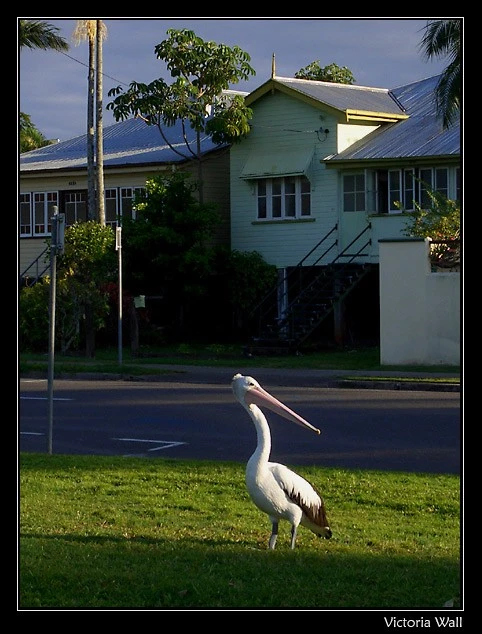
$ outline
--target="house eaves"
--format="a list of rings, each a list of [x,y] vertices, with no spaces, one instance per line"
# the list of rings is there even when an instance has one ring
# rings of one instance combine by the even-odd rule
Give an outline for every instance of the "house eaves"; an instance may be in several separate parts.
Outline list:
[[[394,96],[402,105],[409,116],[404,120],[381,126],[340,153],[320,159],[328,167],[337,167],[350,166],[355,167],[356,163],[379,161],[399,161],[408,158],[412,163],[431,159],[444,160],[460,160],[460,119],[448,129],[443,128],[442,121],[436,112],[435,91],[440,76],[436,76],[394,89]]]
[[[408,116],[399,103],[388,89],[366,87],[317,81],[278,77],[273,77],[247,96],[244,103],[249,107],[264,96],[278,91],[291,96],[318,109],[326,111],[335,116],[339,122],[347,122],[351,120],[360,120],[378,123],[393,122],[406,119]]]

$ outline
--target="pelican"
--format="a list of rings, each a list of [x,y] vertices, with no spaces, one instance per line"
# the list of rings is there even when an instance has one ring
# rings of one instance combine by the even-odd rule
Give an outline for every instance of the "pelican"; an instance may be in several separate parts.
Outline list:
[[[295,548],[298,526],[302,525],[321,537],[329,539],[332,535],[326,516],[324,501],[316,488],[303,478],[282,464],[270,462],[271,438],[268,422],[260,408],[264,406],[288,420],[320,434],[320,430],[315,427],[266,391],[255,379],[238,373],[232,378],[232,387],[235,397],[246,410],[255,425],[257,434],[257,447],[247,463],[246,472],[246,486],[253,503],[262,511],[268,515],[272,526],[272,530],[267,548],[274,550],[278,534],[279,520],[288,520],[291,525],[291,549]]]

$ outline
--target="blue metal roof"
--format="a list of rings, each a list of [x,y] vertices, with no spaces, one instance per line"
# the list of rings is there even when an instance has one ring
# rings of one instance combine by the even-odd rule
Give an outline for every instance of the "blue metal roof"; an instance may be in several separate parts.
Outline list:
[[[327,158],[330,163],[341,161],[385,159],[397,159],[417,157],[435,157],[460,156],[460,117],[454,125],[443,130],[442,119],[436,115],[435,89],[439,80],[439,75],[393,89],[391,93],[409,115],[408,119],[380,126],[377,130],[368,135],[337,155]]]
[[[445,131],[440,118],[436,116],[434,92],[440,76],[433,76],[392,90],[278,77],[273,78],[245,97],[249,106],[274,86],[284,86],[291,92],[298,93],[342,112],[352,112],[356,111],[391,114],[395,117],[409,116],[394,123],[383,124],[376,130],[340,153],[326,158],[328,163],[357,160],[396,159],[415,157],[448,156],[460,156],[460,121]],[[186,149],[183,139],[181,121],[169,128],[164,128],[167,137],[183,156],[176,153],[164,142],[157,127],[147,125],[142,119],[130,119],[103,129],[104,149],[104,167],[181,163],[186,161]],[[87,165],[87,134],[72,139],[20,154],[20,171],[24,173],[48,170],[86,169]],[[201,149],[204,154],[226,146],[216,146],[209,137],[202,137]],[[196,135],[189,127],[186,131],[192,150],[196,152]]]
[[[248,105],[270,89],[271,85],[279,84],[287,87],[292,90],[343,112],[357,110],[366,112],[391,114],[395,116],[400,116],[406,114],[391,94],[388,88],[376,88],[292,78],[275,77],[264,85],[251,93],[247,100]]]
[[[163,140],[157,127],[147,125],[143,120],[134,118],[103,128],[104,167],[155,164],[167,164],[185,162],[188,152],[183,139],[181,122],[164,129],[166,137],[184,155],[181,156],[172,150]],[[87,135],[82,135],[76,138],[20,154],[20,169],[23,173],[43,170],[82,169],[87,167]],[[209,137],[201,137],[201,150],[204,154],[225,146],[214,144]],[[196,153],[196,133],[188,126],[186,130],[191,149]]]

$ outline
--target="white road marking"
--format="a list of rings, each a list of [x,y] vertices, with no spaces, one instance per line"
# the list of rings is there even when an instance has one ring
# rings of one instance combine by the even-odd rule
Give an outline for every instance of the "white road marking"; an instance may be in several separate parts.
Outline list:
[[[29,432],[20,432],[21,435],[29,435],[44,436],[45,434],[46,433]]]
[[[147,450],[149,451],[157,451],[186,444],[188,443],[183,442],[169,441],[153,440],[133,438],[112,438],[115,440],[129,442],[138,442],[151,443],[159,445],[163,445],[153,448]]]
[[[38,397],[24,396],[20,396],[20,400],[48,400],[48,397]],[[72,401],[75,399],[69,398],[54,397],[53,400],[56,401]]]

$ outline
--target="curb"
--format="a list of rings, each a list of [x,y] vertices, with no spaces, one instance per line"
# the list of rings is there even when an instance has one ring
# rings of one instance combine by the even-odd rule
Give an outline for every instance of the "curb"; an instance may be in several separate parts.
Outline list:
[[[425,381],[421,382],[411,381],[387,381],[351,380],[347,379],[339,382],[337,386],[341,388],[358,389],[376,389],[389,390],[422,391],[455,392],[460,392],[460,383],[446,383]]]
[[[331,377],[325,377],[304,383],[308,386],[313,387],[336,388],[387,390],[455,392],[460,392],[460,383],[450,383],[423,381],[397,381],[391,380],[347,379]],[[197,380],[190,376],[186,376],[183,372],[170,369],[167,373],[152,375],[136,375],[117,373],[84,372],[78,373],[59,373],[54,376],[55,380],[116,381],[146,382],[176,381],[181,379],[190,381]],[[22,378],[46,379],[45,372],[32,371],[22,374]],[[211,381],[215,377],[204,377],[202,382]]]

